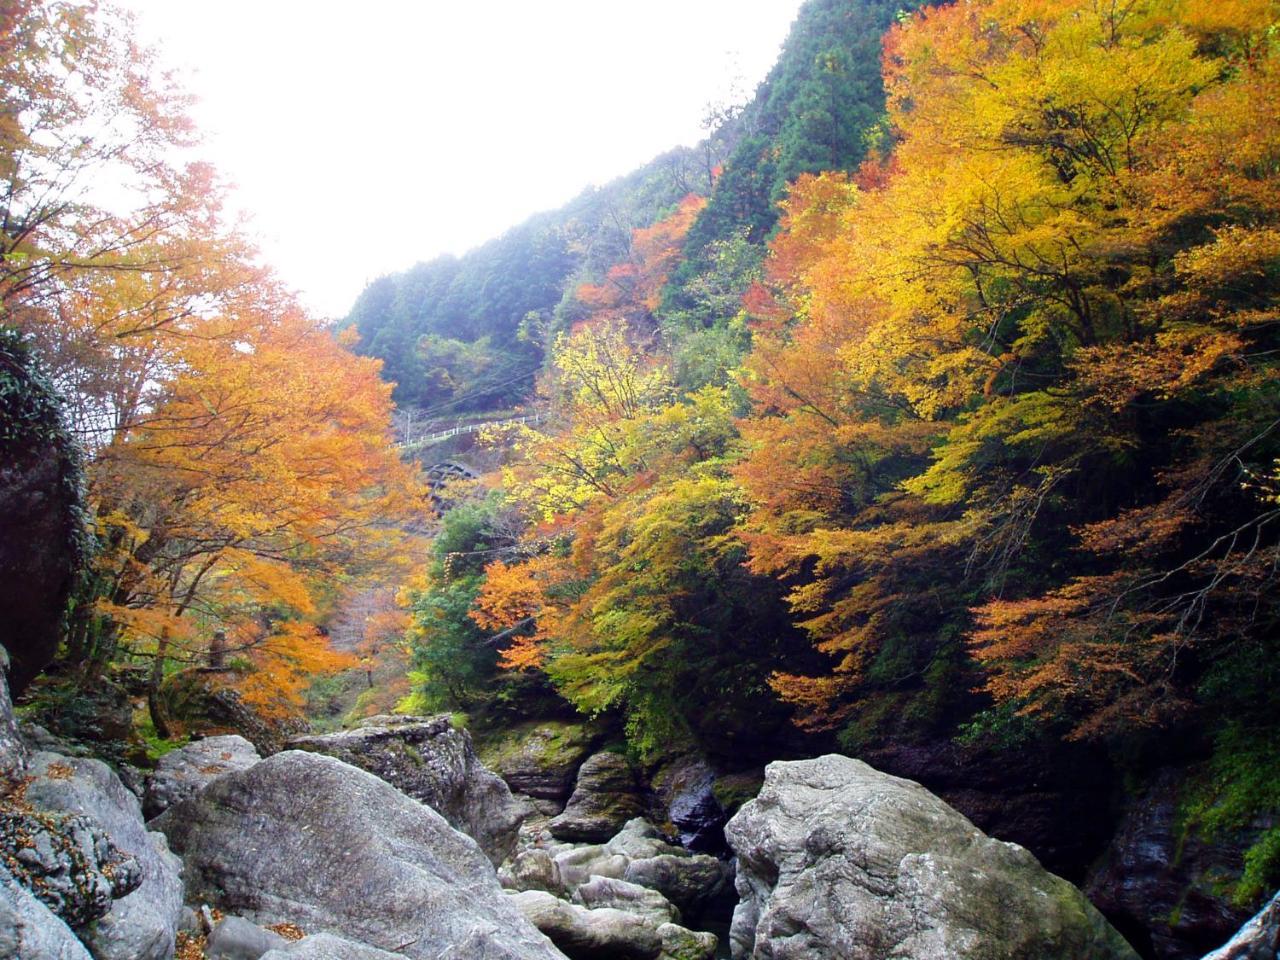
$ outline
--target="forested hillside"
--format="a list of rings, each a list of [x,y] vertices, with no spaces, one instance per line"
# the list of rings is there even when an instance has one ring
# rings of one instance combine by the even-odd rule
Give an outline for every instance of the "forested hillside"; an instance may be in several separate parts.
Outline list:
[[[1273,5],[990,1],[929,9],[896,22],[883,37],[883,92],[850,76],[837,89],[862,91],[860,105],[838,114],[844,139],[797,147],[809,134],[768,111],[785,89],[806,104],[817,87],[789,86],[785,59],[742,120],[749,122],[709,197],[690,197],[665,219],[634,234],[629,256],[574,295],[573,326],[555,335],[539,390],[550,419],[507,438],[516,452],[488,499],[448,516],[431,581],[413,600],[420,703],[482,712],[532,700],[545,683],[585,715],[620,718],[632,751],[655,760],[679,743],[734,760],[825,748],[886,758],[925,780],[955,775],[909,759],[947,742],[1008,771],[1031,755],[1057,770],[1091,769],[1092,813],[1074,823],[1082,871],[1122,811],[1173,766],[1180,842],[1245,835],[1238,856],[1216,882],[1237,905],[1250,904],[1280,881],[1279,834],[1267,825],[1280,798],[1275,694],[1276,432],[1277,136]],[[811,4],[802,23],[830,25],[856,10],[863,44],[880,6]],[[802,30],[786,53],[816,49]],[[864,61],[822,56],[835,72]]]
[[[879,36],[896,12],[912,4],[879,1],[866,3],[824,2],[803,6],[778,62],[747,105],[716,105],[708,117],[708,138],[694,148],[677,148],[610,184],[588,190],[561,209],[536,216],[461,258],[445,257],[373,281],[359,297],[345,321],[360,333],[360,351],[383,360],[385,377],[397,384],[396,399],[401,406],[448,412],[502,408],[526,395],[544,355],[547,338],[583,316],[574,294],[583,283],[600,281],[611,268],[632,259],[631,231],[650,227],[690,193],[710,197],[688,236],[676,279],[665,292],[685,329],[722,327],[725,305],[741,295],[747,273],[756,268],[787,183],[800,173],[857,166],[883,112]],[[723,332],[703,345],[728,350]]]

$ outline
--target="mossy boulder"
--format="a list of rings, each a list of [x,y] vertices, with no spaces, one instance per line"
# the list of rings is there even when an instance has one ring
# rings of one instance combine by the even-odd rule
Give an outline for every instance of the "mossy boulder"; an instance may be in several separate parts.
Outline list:
[[[62,403],[23,339],[14,329],[0,325],[0,527],[0,611],[0,642],[11,657],[8,680],[12,695],[16,697],[55,656],[61,637],[67,601],[89,554],[90,542],[84,508],[80,454],[61,419]]]
[[[580,768],[600,738],[600,732],[590,724],[559,720],[542,720],[492,734],[477,742],[477,751],[482,761],[504,779],[512,790],[540,799],[564,801],[571,795]]]
[[[988,837],[961,814],[915,782],[886,775],[857,760],[832,754],[811,760],[769,763],[761,794],[736,814],[726,827],[728,841],[738,857],[737,887],[741,900],[734,914],[731,936],[734,958],[756,960],[827,960],[831,957],[978,960],[1137,960],[1138,954],[1073,885],[1045,870],[1025,848]]]

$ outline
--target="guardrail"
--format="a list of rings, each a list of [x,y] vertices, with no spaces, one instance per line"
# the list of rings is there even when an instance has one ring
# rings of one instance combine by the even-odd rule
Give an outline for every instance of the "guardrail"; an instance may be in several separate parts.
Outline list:
[[[487,428],[507,426],[529,423],[537,423],[541,418],[541,414],[533,414],[520,417],[462,425],[394,445],[396,450],[412,452],[453,437],[466,434],[474,433]]]

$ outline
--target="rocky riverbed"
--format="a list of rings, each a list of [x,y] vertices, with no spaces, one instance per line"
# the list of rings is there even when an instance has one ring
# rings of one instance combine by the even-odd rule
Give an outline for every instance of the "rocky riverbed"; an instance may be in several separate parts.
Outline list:
[[[922,786],[841,755],[769,764],[757,794],[725,822],[729,800],[704,762],[685,757],[646,782],[621,754],[593,751],[592,738],[528,729],[529,742],[502,750],[492,772],[479,758],[468,734],[443,718],[376,718],[351,731],[296,739],[267,759],[235,735],[199,740],[171,754],[133,792],[110,766],[94,759],[31,748],[58,744],[14,724],[6,690],[0,696],[0,756],[5,762],[4,849],[0,872],[0,957],[27,960],[170,960],[183,937],[199,937],[207,957],[228,960],[597,960],[835,960],[937,960],[1128,960],[1139,956],[1077,888],[1046,870],[1024,848],[992,839]],[[1274,959],[1280,906],[1274,902],[1213,960]]]

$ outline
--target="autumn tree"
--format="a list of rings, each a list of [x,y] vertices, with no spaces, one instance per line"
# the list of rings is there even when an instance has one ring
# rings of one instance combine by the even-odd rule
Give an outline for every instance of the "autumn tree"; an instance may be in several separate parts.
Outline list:
[[[182,97],[133,41],[127,16],[89,3],[18,3],[7,6],[0,24],[4,110],[0,112],[0,161],[7,187],[0,199],[0,322],[18,326],[66,397],[72,429],[86,448],[88,493],[99,542],[93,581],[73,618],[67,653],[92,678],[117,658],[149,657],[153,698],[169,659],[198,659],[214,637],[233,638],[229,651],[258,659],[267,678],[245,682],[280,689],[283,708],[296,707],[300,678],[332,659],[318,630],[317,596],[324,583],[377,563],[394,534],[390,521],[413,504],[413,478],[389,450],[389,388],[379,381],[377,363],[356,358],[298,304],[256,260],[253,247],[221,218],[221,190],[208,166],[182,163],[193,140]]]

